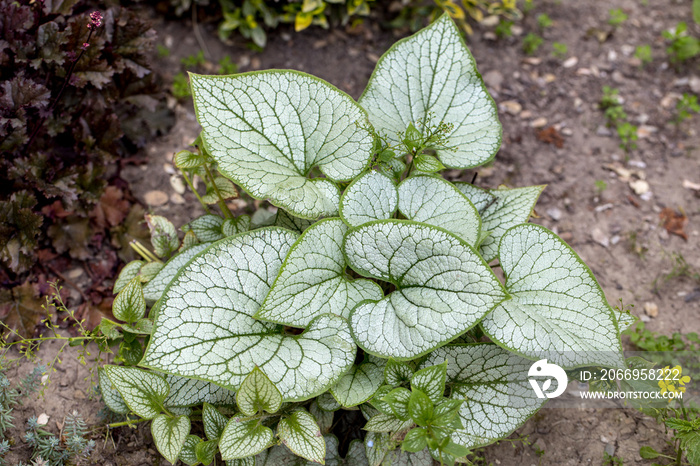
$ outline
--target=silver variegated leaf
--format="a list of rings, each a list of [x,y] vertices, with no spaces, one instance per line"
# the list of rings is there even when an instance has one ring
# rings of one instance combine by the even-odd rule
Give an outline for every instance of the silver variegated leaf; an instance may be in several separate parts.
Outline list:
[[[154,332],[141,364],[174,374],[209,381],[234,391],[257,365],[280,390],[286,401],[301,401],[318,395],[337,382],[353,363],[356,349],[345,320],[337,316],[325,314],[311,321],[302,335],[286,335],[275,325],[262,322],[252,317],[258,310],[280,268],[282,262],[297,237],[293,232],[279,228],[264,228],[221,240],[188,263],[171,282],[161,299]]]
[[[351,226],[358,226],[373,220],[378,220],[391,218],[398,208],[398,192],[394,181],[387,176],[377,171],[372,170],[353,181],[347,188],[341,197],[340,206],[340,215],[344,222]]]
[[[196,115],[203,128],[202,135],[207,149],[218,164],[220,172],[242,187],[255,198],[266,199],[300,217],[309,218],[336,215],[340,193],[333,181],[349,181],[362,172],[368,165],[373,145],[373,137],[366,124],[367,118],[363,109],[350,97],[324,81],[301,72],[273,70],[218,77],[190,74]],[[316,165],[327,178],[308,178],[309,173]]]
[[[447,384],[452,387],[451,398],[464,400],[460,408],[460,416],[464,428],[456,431],[451,435],[454,442],[469,449],[488,444],[505,437],[520,426],[542,406],[546,399],[539,399],[529,383],[528,373],[533,362],[492,344],[477,344],[473,345],[451,345],[440,348],[429,355],[421,366],[428,366],[447,360]]]
[[[502,286],[489,267],[467,243],[442,229],[421,223],[399,220],[386,220],[368,223],[350,231],[346,236],[344,250],[350,266],[360,274],[393,283],[397,289],[381,300],[361,303],[350,313],[350,325],[356,342],[366,351],[381,357],[402,360],[414,359],[446,343],[471,328],[490,310],[507,297]]]
[[[127,414],[130,410],[119,392],[112,384],[104,369],[99,369],[98,372],[100,388],[102,399],[106,406],[112,411],[119,414]]]
[[[475,246],[481,235],[481,219],[475,207],[466,196],[461,193],[453,184],[439,177],[429,176],[413,176],[404,180],[398,187],[399,197],[399,210],[407,219],[425,223],[443,228],[461,238],[471,246]]]
[[[210,382],[178,376],[170,374],[165,374],[164,377],[170,388],[169,394],[164,403],[167,407],[191,407],[202,403],[221,404],[228,405],[233,404],[235,400],[235,396],[234,392]]]
[[[565,242],[544,227],[532,224],[523,224],[509,229],[502,237],[499,250],[500,264],[507,278],[506,287],[512,298],[496,307],[482,322],[482,327],[491,339],[519,354],[535,360],[546,359],[565,368],[600,365],[614,367],[625,367],[616,316],[606,301],[604,294],[590,270]]]
[[[384,368],[386,360],[374,357],[370,355],[362,364],[354,365],[351,370],[342,377],[337,384],[330,388],[330,392],[341,405],[347,408],[355,406],[365,402],[371,398],[382,384]]]
[[[427,132],[418,122],[425,122],[432,114],[434,122],[443,122],[453,125],[452,131],[446,135],[449,147],[437,149],[437,156],[444,165],[453,168],[471,168],[485,163],[493,158],[501,143],[501,126],[498,120],[496,105],[487,92],[473,58],[466,46],[458,29],[446,13],[426,28],[392,46],[377,63],[375,70],[359,102],[368,111],[370,121],[379,133],[386,136],[393,145],[401,143],[398,134],[404,132],[412,122],[419,131]]]
[[[538,198],[545,186],[534,186],[510,189],[502,188],[486,191],[466,183],[455,183],[456,187],[466,195],[476,205],[482,218],[482,230],[488,234],[481,244],[480,251],[484,259],[489,262],[497,257],[499,241],[506,230],[514,226],[527,222],[536,203]]]
[[[170,259],[164,266],[144,287],[143,291],[146,301],[154,302],[161,298],[163,292],[172,279],[185,264],[195,256],[210,246],[212,243],[196,244],[181,252]]]
[[[179,416],[171,417],[161,414],[153,419],[151,426],[151,431],[155,445],[163,457],[168,461],[174,464],[177,460],[191,428],[190,420],[188,416]]]
[[[168,394],[169,387],[166,381],[158,375],[133,367],[107,365],[103,367],[112,384],[120,394],[131,411],[145,419],[152,419],[161,413],[164,401]]]
[[[362,279],[351,280],[345,273],[347,265],[342,252],[342,241],[348,228],[339,218],[321,220],[307,229],[291,249],[269,293],[255,317],[264,321],[273,322],[295,327],[306,327],[311,320],[325,313],[331,312],[346,318],[354,307],[363,300],[370,299],[379,300],[383,295],[381,288],[373,281]]]
[[[123,267],[114,283],[113,289],[113,293],[117,294],[134,278],[138,275],[141,268],[146,262],[139,260],[133,260],[128,263]]]
[[[288,416],[281,419],[278,425],[278,429],[277,434],[284,445],[297,455],[312,461],[323,463],[326,454],[325,443],[321,434],[320,429],[313,416],[303,409],[298,409]]]
[[[219,448],[221,453],[222,459],[227,460],[246,458],[257,454],[269,447],[273,439],[273,433],[271,429],[261,424],[258,419],[243,421],[235,417],[230,419],[221,436],[219,443]]]

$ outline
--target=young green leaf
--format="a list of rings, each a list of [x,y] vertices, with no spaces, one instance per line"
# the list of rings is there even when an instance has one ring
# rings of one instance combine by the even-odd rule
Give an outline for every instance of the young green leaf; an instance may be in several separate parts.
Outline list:
[[[350,325],[356,342],[367,352],[386,358],[392,357],[398,360],[414,359],[453,339],[473,326],[490,310],[508,296],[502,286],[491,270],[469,245],[452,234],[433,226],[402,220],[386,220],[368,223],[352,230],[345,236],[344,249],[349,265],[360,274],[393,283],[398,288],[380,301],[367,301],[358,305],[350,314]]]
[[[439,403],[444,397],[446,377],[447,361],[440,364],[425,368],[418,371],[411,377],[411,388],[420,390],[428,396],[433,403]]]
[[[300,456],[309,460],[324,464],[325,452],[325,444],[319,428],[314,418],[306,410],[300,409],[281,419],[278,425],[278,435],[284,445],[288,447],[291,451]]]
[[[145,218],[151,234],[151,242],[154,248],[155,254],[159,257],[164,257],[169,255],[178,249],[179,243],[177,232],[173,224],[164,217],[155,215],[146,215]]]
[[[222,234],[226,237],[245,232],[245,231],[249,231],[250,227],[251,220],[250,216],[246,215],[242,215],[237,217],[224,220],[221,229]]]
[[[209,440],[214,440],[220,438],[229,420],[223,415],[213,406],[205,402],[203,405],[202,417],[205,434]]]
[[[121,325],[106,318],[104,318],[100,321],[99,328],[100,332],[109,339],[117,339],[122,335],[120,331]]]
[[[396,432],[406,428],[413,424],[413,421],[403,421],[394,416],[389,414],[379,413],[372,417],[365,425],[362,429],[371,432]]]
[[[140,277],[142,283],[147,283],[153,278],[163,269],[164,265],[162,262],[158,261],[159,262],[153,261],[155,262],[149,262],[143,265],[140,271],[139,277]]]
[[[344,236],[348,228],[339,218],[323,219],[307,229],[291,249],[269,293],[255,317],[264,321],[273,322],[295,327],[306,327],[311,320],[323,314],[330,312],[347,318],[351,310],[361,301],[369,299],[378,300],[383,296],[381,288],[374,282],[362,279],[352,280],[345,275],[347,265],[341,249]]]
[[[300,72],[272,70],[221,77],[190,75],[196,114],[203,129],[202,133],[206,148],[218,164],[221,173],[235,182],[257,199],[266,199],[302,218],[313,218],[336,215],[339,198],[338,187],[332,182],[349,181],[361,173],[368,165],[373,145],[373,137],[366,124],[367,118],[361,107],[350,97],[324,81]],[[326,178],[308,178],[309,173],[317,165]]]
[[[153,419],[151,426],[151,432],[156,446],[158,450],[164,458],[172,463],[176,462],[191,428],[190,420],[188,416],[180,416],[172,417],[161,414]]]
[[[398,386],[400,385],[407,384],[409,383],[414,372],[405,362],[397,361],[393,359],[389,359],[384,370],[384,379],[386,384],[393,386]]]
[[[182,448],[179,454],[178,459],[189,466],[196,466],[199,462],[197,459],[195,451],[196,446],[203,440],[196,435],[189,434],[186,438]]]
[[[182,150],[175,154],[173,161],[176,167],[180,168],[182,170],[188,170],[196,168],[201,166],[205,164],[205,158],[200,154],[191,152],[187,150]]]
[[[200,242],[207,243],[217,241],[223,238],[222,227],[224,219],[217,215],[207,214],[199,217],[182,227],[183,231],[192,231]]]
[[[420,426],[426,426],[430,424],[433,419],[434,411],[434,404],[428,395],[421,390],[414,388],[411,392],[407,407],[409,416],[414,422]]]
[[[270,428],[260,424],[259,420],[255,419],[247,421],[242,421],[235,417],[230,419],[223,432],[219,441],[219,448],[221,453],[222,459],[227,460],[243,458],[255,455],[268,448],[273,440],[273,433]]]
[[[422,153],[417,155],[414,162],[415,167],[417,171],[428,173],[435,173],[442,170],[446,168],[436,157],[426,154]]]
[[[280,268],[282,262],[297,237],[290,231],[278,228],[264,228],[221,240],[190,261],[171,282],[161,299],[155,329],[145,353],[142,365],[184,376],[202,379],[236,391],[245,378],[257,365],[277,387],[286,401],[302,401],[318,395],[336,383],[352,365],[357,352],[346,321],[337,315],[325,314],[313,320],[301,335],[286,335],[278,326],[260,321],[252,317],[258,310]]]
[[[162,295],[166,287],[181,268],[195,256],[209,247],[212,243],[204,243],[195,245],[187,249],[172,257],[144,287],[143,292],[145,299],[151,302],[157,301]]]
[[[344,222],[351,227],[358,226],[373,220],[379,220],[391,218],[397,210],[398,204],[398,193],[395,183],[387,176],[377,171],[371,170],[356,179],[347,187],[340,200],[340,215]]]
[[[216,177],[214,180],[214,185],[207,186],[207,191],[202,197],[202,201],[207,204],[217,204],[220,200],[224,200],[224,201],[238,197],[238,192],[234,184],[229,179],[222,177]]]
[[[497,257],[499,241],[507,229],[520,224],[528,222],[537,200],[545,185],[511,189],[503,188],[486,191],[467,183],[456,183],[455,186],[478,207],[482,220],[482,229],[489,234],[481,244],[480,251],[485,261],[490,262]]]
[[[146,262],[139,260],[133,260],[125,265],[120,272],[114,284],[113,289],[113,293],[117,294],[134,278],[138,275],[141,268]]]
[[[498,120],[496,105],[489,95],[458,29],[447,14],[443,16],[429,26],[409,38],[401,40],[391,47],[379,61],[359,102],[368,111],[370,122],[379,133],[387,135],[389,141],[393,146],[400,143],[398,133],[404,132],[411,122],[426,121],[430,113],[435,115],[433,119],[454,125],[454,129],[447,135],[448,147],[436,151],[441,163],[452,168],[469,168],[481,165],[492,159],[500,146],[501,138],[501,126]],[[421,133],[425,133],[425,128],[421,128]]]
[[[351,370],[342,377],[336,385],[330,388],[330,392],[343,407],[349,408],[360,404],[371,398],[382,384],[383,380],[383,372],[385,360],[369,356],[362,364],[353,366]]]
[[[565,368],[602,365],[612,367],[624,367],[621,343],[615,315],[605,299],[604,294],[590,270],[572,250],[557,236],[542,226],[531,224],[525,224],[511,228],[502,237],[499,252],[500,264],[507,278],[505,286],[513,298],[496,307],[482,322],[484,332],[494,341],[517,353],[534,360],[546,359]]]
[[[216,454],[218,447],[218,440],[210,440],[198,443],[195,447],[195,453],[197,460],[206,466],[212,463]]]
[[[437,176],[411,176],[405,180],[398,186],[399,198],[399,210],[407,219],[425,223],[443,228],[459,237],[472,246],[476,245],[481,233],[481,219],[474,205],[451,183]]]
[[[279,391],[266,375],[256,366],[242,383],[236,395],[236,401],[239,408],[244,415],[248,416],[252,416],[263,411],[270,413],[274,413],[278,411],[282,403],[282,396]]]
[[[120,320],[131,323],[135,322],[144,317],[146,310],[146,303],[144,298],[144,294],[139,277],[135,277],[122,289],[113,302],[112,311],[115,317]]]
[[[404,451],[413,452],[418,452],[426,448],[428,444],[427,440],[428,438],[428,434],[426,429],[418,427],[409,431],[403,441],[401,446]]]
[[[115,389],[106,373],[104,369],[99,369],[98,372],[100,389],[103,401],[108,408],[112,411],[119,414],[125,414],[129,413],[129,408],[120,394],[118,390]]]
[[[188,407],[197,405],[204,402],[215,404],[233,404],[236,396],[233,391],[206,381],[188,378],[170,374],[163,376],[170,387],[170,392],[164,403],[166,407]]]
[[[377,390],[371,400],[369,400],[369,404],[376,409],[384,414],[388,414],[393,415],[393,411],[391,407],[388,403],[384,401],[384,397],[390,393],[394,388],[390,385],[383,385]]]
[[[476,344],[472,345],[453,345],[442,347],[431,353],[421,365],[426,367],[448,360],[447,382],[452,388],[451,398],[462,402],[459,413],[464,428],[455,431],[451,437],[457,444],[469,449],[488,444],[505,437],[522,424],[542,406],[546,399],[539,399],[529,383],[528,372],[534,361],[525,359],[493,344]]]
[[[639,455],[644,459],[654,459],[660,456],[661,454],[654,449],[653,447],[649,446],[642,446],[639,451]]]
[[[169,391],[169,387],[166,381],[158,375],[135,368],[121,366],[107,365],[103,367],[112,384],[121,395],[129,408],[133,412],[137,415],[145,419],[152,419],[162,412],[164,401]]]
[[[411,418],[408,407],[412,392],[405,388],[399,387],[391,391],[381,399],[388,404],[396,417],[405,422]]]

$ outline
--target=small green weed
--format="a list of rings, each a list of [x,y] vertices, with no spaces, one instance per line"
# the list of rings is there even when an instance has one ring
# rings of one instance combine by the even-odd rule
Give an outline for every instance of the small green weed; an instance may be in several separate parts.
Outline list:
[[[186,75],[182,72],[175,74],[173,80],[172,89],[172,93],[174,97],[179,98],[184,98],[190,96],[191,92],[188,79]]]
[[[638,58],[641,62],[643,66],[652,62],[652,53],[650,45],[641,45],[636,47],[634,57]]]
[[[568,52],[568,48],[566,44],[558,42],[554,42],[552,45],[553,50],[552,53],[553,56],[560,59],[566,57],[566,56]]]
[[[512,30],[513,21],[507,20],[501,18],[498,25],[495,27],[494,32],[499,39],[501,39],[512,36]]]
[[[170,49],[165,46],[161,44],[157,44],[156,46],[157,54],[158,58],[165,58],[169,57],[171,52]]]
[[[609,10],[609,16],[608,23],[613,26],[617,27],[623,23],[628,19],[628,15],[624,13],[624,11],[620,8],[619,8]]]
[[[227,55],[218,61],[219,67],[218,74],[223,75],[229,75],[234,74],[238,72],[238,68],[236,63],[232,62],[230,56]]]
[[[638,139],[637,131],[638,127],[628,122],[623,122],[617,126],[616,130],[621,142],[619,146],[623,150],[628,153],[637,148],[636,142]]]
[[[684,93],[681,99],[677,102],[676,106],[677,114],[674,122],[678,125],[690,117],[694,113],[700,113],[700,104],[698,103],[698,99],[696,95],[687,93]]]
[[[603,193],[607,188],[607,183],[603,180],[596,180],[594,184],[595,184],[595,189],[597,194],[599,195]]]
[[[700,40],[687,34],[687,23],[683,22],[679,22],[676,26],[673,31],[663,31],[663,37],[671,42],[669,47],[666,50],[671,61],[676,64],[682,63],[700,54]]]
[[[651,352],[691,351],[696,351],[700,350],[700,338],[697,333],[692,332],[686,334],[682,334],[678,332],[673,333],[670,337],[653,332],[645,328],[644,322],[639,321],[634,325],[622,333],[630,337],[630,342],[635,345],[638,349]]]
[[[537,22],[540,29],[543,30],[552,26],[553,22],[549,16],[545,13],[544,13],[537,15]]]
[[[530,55],[534,55],[542,44],[543,42],[543,38],[533,33],[528,33],[523,39],[522,47],[525,54]]]
[[[181,64],[187,68],[194,68],[205,65],[206,61],[203,51],[200,50],[197,54],[193,54],[188,56],[181,59]]]
[[[624,466],[624,459],[617,456],[612,456],[606,452],[604,452],[603,463],[602,461],[602,466]]]

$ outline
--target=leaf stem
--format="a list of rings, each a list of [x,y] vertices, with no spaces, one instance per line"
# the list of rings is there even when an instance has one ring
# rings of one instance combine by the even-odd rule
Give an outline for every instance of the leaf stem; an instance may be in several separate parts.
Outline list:
[[[147,419],[139,418],[140,419],[136,419],[113,423],[107,425],[108,428],[111,429],[124,426],[130,426],[138,423],[150,421],[151,420]]]
[[[233,214],[228,207],[220,191],[219,190],[214,177],[210,170],[209,166],[205,163],[204,167],[207,174],[219,199],[218,204],[220,208],[226,217],[230,219],[234,218]]]
[[[208,206],[203,200],[201,196],[199,194],[194,187],[192,182],[189,177],[185,171],[181,169],[181,173],[186,182],[191,190],[194,194],[204,209],[207,214],[211,214],[211,212]]]
[[[132,249],[148,262],[162,262],[158,258],[137,240],[133,239],[129,244]]]

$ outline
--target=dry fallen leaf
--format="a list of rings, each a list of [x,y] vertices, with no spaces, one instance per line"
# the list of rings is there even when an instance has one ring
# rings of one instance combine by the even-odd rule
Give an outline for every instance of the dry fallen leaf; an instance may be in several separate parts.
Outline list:
[[[123,191],[115,186],[107,186],[97,205],[90,214],[91,217],[99,229],[116,226],[122,222],[128,213],[130,206],[129,201],[123,199],[124,194]]]
[[[546,143],[553,144],[558,148],[562,148],[564,144],[564,140],[560,133],[552,125],[544,129],[536,131],[536,137],[541,141]]]
[[[665,229],[670,233],[681,237],[687,241],[688,237],[684,229],[688,222],[687,216],[683,213],[676,213],[672,208],[666,207],[660,212],[659,216]]]
[[[0,291],[0,319],[5,325],[25,338],[33,336],[35,326],[47,315],[42,306],[46,304],[46,300],[41,294],[36,285],[26,281],[25,283],[10,289],[5,289]]]

